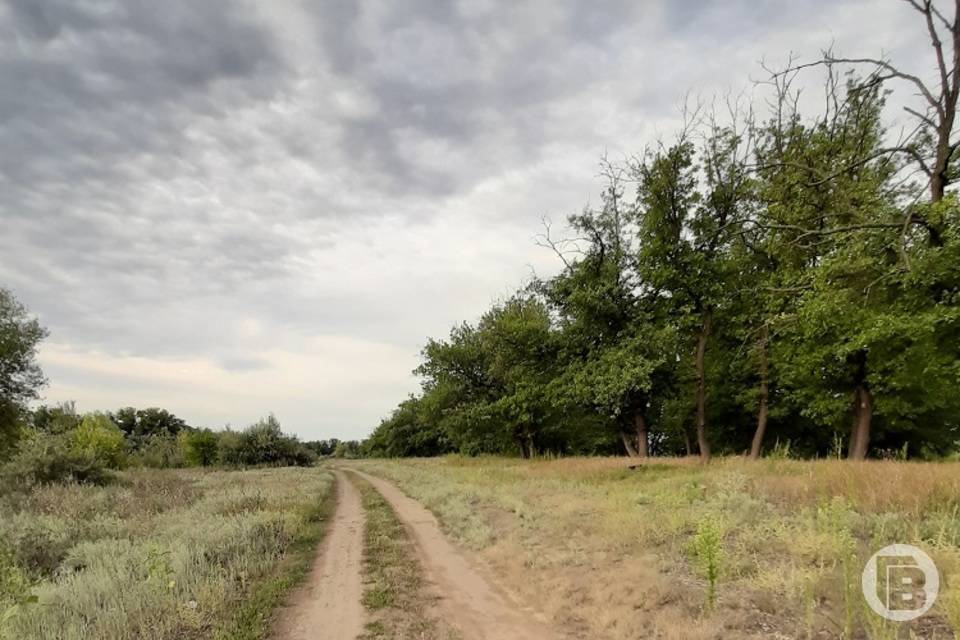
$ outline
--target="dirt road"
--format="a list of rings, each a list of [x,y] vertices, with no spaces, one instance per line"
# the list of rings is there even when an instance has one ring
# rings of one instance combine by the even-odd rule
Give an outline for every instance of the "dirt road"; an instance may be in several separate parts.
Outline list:
[[[361,574],[363,551],[363,511],[358,491],[342,472],[335,471],[338,496],[334,517],[310,574],[302,587],[295,593],[281,613],[274,638],[278,640],[353,640],[363,631],[364,611],[361,601],[362,593]]]
[[[463,640],[556,640],[560,638],[545,624],[537,620],[535,612],[522,608],[485,579],[443,535],[434,515],[417,502],[409,498],[389,482],[360,472],[352,471],[368,480],[392,506],[398,517],[409,529],[417,545],[418,555],[428,580],[440,597],[438,603],[439,613],[448,624],[457,629]]]
[[[347,472],[336,470],[338,501],[333,521],[307,581],[293,596],[281,612],[274,636],[274,640],[353,640],[362,632],[365,618],[362,602],[363,512],[359,493],[348,478],[353,472],[368,480],[391,505],[399,518],[409,530],[431,591],[437,596],[436,613],[465,640],[557,640],[561,637],[537,620],[535,613],[520,606],[486,580],[442,534],[435,517],[417,502],[407,497],[389,482],[354,470]]]

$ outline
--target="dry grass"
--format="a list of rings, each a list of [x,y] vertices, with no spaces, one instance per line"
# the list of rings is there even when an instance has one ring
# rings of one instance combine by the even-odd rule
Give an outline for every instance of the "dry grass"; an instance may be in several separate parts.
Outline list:
[[[960,464],[768,460],[753,462],[737,459],[718,460],[705,468],[693,460],[654,460],[631,471],[625,458],[579,458],[525,462],[513,459],[452,457],[429,460],[360,462],[363,469],[390,478],[434,511],[450,534],[477,553],[521,599],[535,603],[557,623],[582,638],[881,638],[890,634],[864,606],[859,583],[863,563],[878,548],[895,542],[917,544],[933,557],[950,587],[929,616],[898,630],[902,637],[951,638],[957,625],[960,582]],[[715,607],[708,607],[708,581],[698,532],[708,531],[719,572]]]
[[[248,637],[262,625],[264,611],[257,610],[246,620],[234,619],[252,599],[265,606],[276,599],[262,587],[267,583],[282,586],[286,581],[274,571],[283,563],[291,551],[302,551],[303,541],[315,536],[332,477],[320,469],[277,469],[239,472],[170,471],[140,470],[124,473],[120,482],[106,487],[52,485],[36,489],[28,495],[10,495],[0,500],[0,577],[0,617],[0,637],[22,640],[55,638],[59,640],[182,639],[218,636]]]

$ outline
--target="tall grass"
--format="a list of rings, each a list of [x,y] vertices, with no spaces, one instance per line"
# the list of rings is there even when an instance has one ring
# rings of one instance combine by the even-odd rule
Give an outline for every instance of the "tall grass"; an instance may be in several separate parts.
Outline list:
[[[0,585],[0,613],[6,612],[0,637],[13,639],[108,640],[132,639],[159,640],[210,637],[232,622],[237,607],[267,580],[275,579],[275,570],[301,541],[315,535],[331,482],[329,473],[316,469],[278,469],[237,472],[169,471],[141,470],[124,473],[118,483],[104,487],[53,485],[38,488],[26,495],[9,495],[0,500],[0,573],[15,572],[23,578],[16,587]],[[23,601],[24,592],[36,598],[36,602]]]

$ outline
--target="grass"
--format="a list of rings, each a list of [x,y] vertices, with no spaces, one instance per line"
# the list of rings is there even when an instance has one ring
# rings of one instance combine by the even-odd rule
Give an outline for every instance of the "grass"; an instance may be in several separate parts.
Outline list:
[[[238,472],[190,470],[136,470],[122,474],[119,481],[105,487],[51,484],[24,494],[0,496],[0,637],[27,640],[45,638],[115,640],[135,638],[149,640],[209,638],[250,639],[263,637],[269,627],[271,610],[306,571],[330,509],[332,476],[321,469],[275,469]]]
[[[363,603],[371,616],[361,640],[453,640],[458,636],[430,610],[435,596],[430,594],[408,533],[390,506],[367,481],[352,473],[350,482],[354,482],[360,492],[365,515],[363,575],[364,583]]]
[[[544,611],[556,625],[591,638],[879,638],[884,637],[953,638],[960,615],[960,463],[869,462],[719,459],[705,468],[693,460],[653,460],[630,471],[624,458],[577,458],[526,462],[514,459],[451,457],[429,460],[359,462],[361,469],[387,477],[432,510],[450,535],[492,568],[506,588]],[[879,548],[895,542],[913,544],[924,549],[936,561],[946,587],[932,612],[920,620],[892,628],[867,609],[859,585],[864,562]]]

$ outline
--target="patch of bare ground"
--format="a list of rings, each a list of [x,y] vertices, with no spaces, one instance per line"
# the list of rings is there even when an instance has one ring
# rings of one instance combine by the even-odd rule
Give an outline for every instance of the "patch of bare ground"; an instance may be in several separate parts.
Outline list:
[[[336,471],[337,504],[333,520],[310,573],[304,584],[295,592],[279,615],[273,636],[275,640],[354,640],[363,630],[365,617],[362,605],[361,564],[363,553],[363,539],[364,515],[359,492],[341,471]]]

